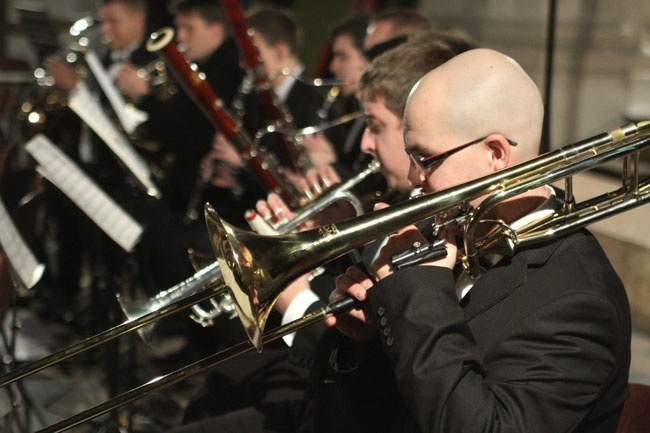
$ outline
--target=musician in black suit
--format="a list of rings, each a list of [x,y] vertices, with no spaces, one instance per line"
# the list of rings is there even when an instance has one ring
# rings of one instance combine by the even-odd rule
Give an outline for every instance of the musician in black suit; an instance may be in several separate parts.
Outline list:
[[[299,55],[302,44],[302,30],[295,16],[286,10],[270,7],[258,7],[247,13],[246,22],[251,32],[251,38],[259,54],[270,86],[271,98],[264,96],[259,93],[270,89],[253,89],[245,99],[246,121],[245,126],[251,131],[253,136],[270,125],[280,124],[292,128],[300,128],[316,125],[319,121],[318,111],[323,101],[324,96],[320,89],[312,84],[312,79],[308,78]],[[222,135],[215,138],[212,157],[225,161],[234,171],[218,171],[213,179],[213,183],[222,188],[239,188],[246,191],[255,201],[266,194],[259,186],[259,182],[243,170],[237,170],[243,163],[232,147]],[[282,166],[292,169],[291,162],[283,149],[283,141],[288,140],[289,145],[297,147],[299,153],[303,152],[300,143],[292,143],[293,136],[270,133],[261,137],[259,144],[272,152]],[[305,170],[311,165],[308,154],[304,154]],[[275,109],[267,105],[272,98],[276,100]],[[279,113],[285,118],[273,118],[273,113]]]
[[[214,131],[214,126],[188,94],[181,89],[166,100],[161,102],[148,88],[138,90],[127,77],[123,76],[119,86],[138,102],[138,107],[149,113],[149,119],[143,126],[146,135],[160,142],[165,152],[169,154],[170,161],[163,195],[174,210],[184,213],[198,174],[199,161],[209,149]],[[228,106],[232,101],[243,76],[242,70],[239,66],[237,52],[233,42],[229,37],[219,3],[199,0],[184,0],[172,2],[170,9],[174,17],[177,43],[184,47],[184,54],[188,61],[195,63],[216,95]]]
[[[319,89],[312,84],[313,80],[305,73],[305,67],[300,58],[303,40],[303,34],[301,26],[296,17],[287,10],[268,7],[261,7],[252,10],[247,16],[247,22],[253,33],[253,40],[259,52],[278,99],[287,106],[293,122],[296,127],[300,128],[315,125],[318,121],[318,109],[322,103],[323,95]]]
[[[487,254],[481,262],[478,277],[472,278],[458,264],[457,230],[447,231],[447,257],[395,272],[387,258],[423,239],[411,225],[390,238],[374,264],[376,285],[354,267],[338,278],[333,300],[349,295],[363,302],[363,308],[327,321],[342,333],[329,357],[329,379],[338,383],[339,398],[347,404],[335,431],[510,432],[615,432],[627,391],[630,356],[630,314],[625,289],[598,243],[585,229],[507,254]],[[540,144],[543,105],[536,85],[512,59],[493,50],[478,49],[460,55],[423,77],[411,92],[404,117],[405,145],[412,161],[408,180],[428,192],[436,192],[507,168],[534,157]],[[497,220],[516,228],[553,212],[561,203],[561,196],[547,186],[541,186],[495,206],[476,232],[482,234]],[[478,206],[483,198],[475,198],[470,203]],[[312,425],[317,432],[322,427],[317,422]]]
[[[137,69],[148,64],[156,58],[154,54],[147,51],[145,47],[148,25],[146,0],[103,0],[100,4],[98,10],[101,34],[107,45],[108,50],[104,50],[100,47],[89,47],[98,55],[103,52],[100,60],[106,71],[117,87],[119,87],[120,77],[125,74],[135,74]],[[123,168],[118,165],[109,148],[96,136],[90,135],[80,137],[79,148],[72,154],[83,163],[91,174],[101,181],[112,183],[111,179],[122,178]],[[76,69],[57,57],[53,57],[46,60],[47,68],[54,78],[58,86],[70,93],[80,81]],[[125,107],[112,107],[92,73],[89,73],[90,88],[100,95],[101,102],[109,114]],[[143,82],[140,77],[136,81]]]
[[[328,108],[327,120],[337,119],[346,114],[359,111],[360,107],[355,95],[358,88],[358,81],[368,62],[363,50],[363,43],[368,23],[368,17],[360,14],[347,17],[334,25],[330,32],[330,39],[332,55],[328,68],[335,79],[344,83],[337,87],[339,93]],[[359,144],[365,125],[363,118],[359,118],[351,122],[332,128],[322,133],[304,137],[304,144],[309,152],[316,167],[333,164],[342,178],[346,178],[363,167],[367,159],[360,151]]]
[[[106,287],[110,297],[124,285],[122,277],[130,272],[126,253],[111,240],[72,203],[57,190],[50,195],[49,217],[58,230],[54,230],[60,250],[58,273],[55,283],[61,286],[61,298],[53,300],[49,306],[56,310],[58,305],[67,312],[59,316],[74,318],[75,298],[79,291],[83,256],[90,257],[92,278],[97,286]],[[100,57],[100,61],[111,79],[115,80],[123,68],[136,68],[147,64],[156,57],[145,50],[148,21],[148,13],[145,0],[104,0],[98,3],[98,11],[100,31],[107,46],[89,46],[90,50]],[[63,149],[106,192],[122,207],[137,219],[141,221],[144,201],[133,179],[106,144],[82,122],[74,144]],[[76,68],[54,56],[45,60],[45,65],[59,87],[70,93],[84,83]],[[98,95],[101,106],[117,121],[113,110],[93,74],[89,72],[85,81],[90,91]],[[91,313],[91,321],[96,321],[97,314]],[[105,329],[105,324],[99,323],[97,329]]]
[[[410,162],[403,150],[402,125],[401,116],[409,89],[423,74],[455,55],[455,39],[447,35],[430,33],[405,43],[398,49],[387,52],[369,64],[361,79],[361,94],[368,123],[361,145],[362,151],[382,162],[382,172],[391,188],[402,193],[396,200],[405,200],[411,190],[407,178]],[[196,428],[218,431],[260,431],[258,423],[265,422],[265,431],[296,431],[300,419],[311,413],[311,400],[304,400],[304,405],[309,411],[303,412],[300,403],[284,401],[275,393],[266,397],[263,404],[221,417],[213,418],[180,428],[178,432],[202,431]],[[266,348],[262,354],[247,354],[238,359],[238,366],[261,362],[259,355],[284,360],[267,369],[272,372],[283,368],[288,371],[286,360],[305,369],[313,369],[312,388],[315,384],[320,396],[329,385],[323,384],[316,363],[318,345],[323,346],[337,333],[333,328],[325,335],[327,328],[322,321],[283,338],[290,348],[289,352],[276,344]],[[283,290],[273,308],[282,316],[281,323],[286,323],[325,305],[327,297],[334,286],[334,275],[328,271],[312,279],[307,274]],[[260,201],[257,206],[258,213],[277,223],[279,218],[292,218],[293,214],[277,195],[271,194],[266,201]],[[339,213],[346,208],[335,205],[314,217],[309,226],[331,223],[351,215]],[[252,396],[276,376],[259,376],[257,386],[253,383],[247,384],[248,391]],[[219,391],[209,387],[207,392],[212,392],[213,413],[223,412],[230,407],[223,404],[219,407],[216,403],[219,397]],[[369,247],[363,250],[364,262],[371,263],[377,248]],[[216,366],[216,372],[229,371],[229,366]],[[325,402],[320,397],[318,403]]]
[[[148,86],[143,89],[133,85],[132,77],[120,76],[125,79],[118,84],[149,117],[139,130],[147,137],[159,143],[160,166],[164,175],[162,182],[163,199],[150,214],[150,225],[145,240],[149,246],[146,254],[142,254],[151,278],[150,286],[157,291],[174,284],[192,274],[193,269],[187,257],[188,247],[209,253],[209,247],[201,217],[194,221],[185,218],[192,205],[200,216],[203,203],[208,200],[224,211],[235,207],[230,205],[234,198],[230,191],[224,191],[215,198],[206,196],[207,191],[199,182],[199,164],[209,150],[215,130],[214,125],[194,99],[181,88],[163,101]],[[230,36],[219,3],[207,0],[179,0],[171,2],[169,10],[174,20],[176,41],[189,62],[193,62],[205,76],[206,82],[225,107],[230,107],[243,76],[236,47]],[[241,218],[242,212],[234,213],[230,215]],[[199,199],[191,203],[194,196]]]

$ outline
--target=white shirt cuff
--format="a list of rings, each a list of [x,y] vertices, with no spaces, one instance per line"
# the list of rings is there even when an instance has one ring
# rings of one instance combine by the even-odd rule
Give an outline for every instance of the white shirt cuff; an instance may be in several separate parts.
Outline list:
[[[300,318],[304,316],[309,306],[320,299],[318,297],[313,291],[309,289],[301,292],[294,298],[287,308],[284,314],[283,313],[281,324],[284,325]],[[284,336],[283,339],[288,346],[292,346],[293,340],[295,336],[295,332]]]

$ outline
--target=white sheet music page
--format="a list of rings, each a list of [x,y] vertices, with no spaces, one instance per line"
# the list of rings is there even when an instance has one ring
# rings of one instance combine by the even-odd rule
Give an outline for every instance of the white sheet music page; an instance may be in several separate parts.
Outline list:
[[[110,197],[72,161],[44,135],[38,134],[26,144],[25,148],[39,164],[37,170],[45,177],[62,191],[110,237],[126,251],[132,251],[139,241],[143,232],[143,227],[125,211]]]
[[[151,172],[144,161],[131,145],[131,144],[111,120],[83,83],[79,83],[70,93],[68,105],[109,147],[114,154],[123,162],[126,167],[135,177],[144,189],[147,194],[160,199],[161,193],[151,179]]]
[[[8,260],[25,287],[29,289],[33,287],[40,279],[45,269],[45,265],[39,262],[33,254],[20,234],[18,230],[5,207],[4,203],[0,199],[0,246],[4,252]]]
[[[132,134],[139,124],[147,120],[148,116],[146,112],[137,109],[131,105],[127,104],[122,96],[113,84],[111,78],[98,57],[95,52],[89,50],[84,54],[86,62],[92,73],[114,110],[124,129],[128,134]]]

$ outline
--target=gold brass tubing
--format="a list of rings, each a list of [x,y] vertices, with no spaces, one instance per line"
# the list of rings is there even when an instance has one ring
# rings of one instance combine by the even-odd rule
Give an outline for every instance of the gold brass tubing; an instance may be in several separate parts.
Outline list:
[[[248,340],[239,343],[170,373],[153,379],[146,383],[116,396],[109,400],[86,410],[82,412],[36,432],[37,433],[54,433],[68,430],[98,416],[105,414],[130,403],[145,395],[172,385],[204,371],[221,363],[253,350],[255,346]],[[351,309],[354,305],[354,300],[348,298],[325,306],[283,326],[265,332],[262,336],[264,343],[269,343],[321,320],[330,314],[334,314]]]

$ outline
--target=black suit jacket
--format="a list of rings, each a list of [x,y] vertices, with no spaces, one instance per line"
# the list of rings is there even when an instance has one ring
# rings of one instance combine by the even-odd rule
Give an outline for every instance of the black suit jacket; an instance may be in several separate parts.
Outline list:
[[[146,136],[160,143],[164,154],[172,155],[174,160],[163,188],[163,197],[177,210],[184,212],[189,198],[194,187],[200,161],[210,149],[215,132],[214,126],[190,95],[179,88],[179,92],[162,102],[154,95],[148,95],[139,102],[139,107],[149,114],[149,119],[143,126]],[[238,86],[243,76],[243,71],[239,66],[236,48],[232,40],[227,39],[206,61],[198,65],[200,71],[205,74],[206,80],[218,98],[228,107],[236,94]]]
[[[614,432],[626,397],[630,356],[630,322],[629,307],[624,287],[595,239],[585,230],[546,244],[521,251],[502,261],[482,275],[462,303],[457,300],[454,275],[449,269],[430,267],[407,268],[379,282],[369,293],[379,327],[382,350],[371,342],[362,349],[342,337],[328,355],[329,383],[336,382],[339,417],[343,419],[337,431],[463,432],[566,432],[597,433]]]

